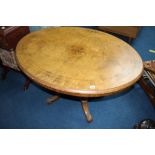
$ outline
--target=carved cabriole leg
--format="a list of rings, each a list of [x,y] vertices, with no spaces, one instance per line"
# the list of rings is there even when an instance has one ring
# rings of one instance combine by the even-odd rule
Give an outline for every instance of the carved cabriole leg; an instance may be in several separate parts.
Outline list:
[[[84,101],[82,98],[81,102],[82,108],[86,118],[89,123],[92,122],[93,119],[90,113],[88,105],[88,100],[85,99]]]
[[[60,98],[60,95],[55,95],[47,99],[47,103],[50,104],[51,104],[56,101]]]

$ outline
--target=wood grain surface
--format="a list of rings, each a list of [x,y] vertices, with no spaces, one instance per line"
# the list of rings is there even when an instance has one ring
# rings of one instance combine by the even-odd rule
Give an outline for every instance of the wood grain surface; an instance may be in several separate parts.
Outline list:
[[[137,52],[129,45],[123,41],[109,34],[95,30],[83,28],[75,27],[61,27],[57,28],[50,28],[38,31],[31,33],[23,38],[18,44],[16,50],[16,55],[17,61],[19,66],[27,76],[37,83],[44,87],[56,92],[69,95],[81,97],[95,97],[104,96],[118,92],[127,88],[132,85],[141,77],[143,70],[143,64],[141,59]]]

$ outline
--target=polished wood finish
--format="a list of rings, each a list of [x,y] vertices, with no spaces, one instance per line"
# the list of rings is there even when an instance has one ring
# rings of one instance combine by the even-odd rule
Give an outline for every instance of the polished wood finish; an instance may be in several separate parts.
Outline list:
[[[59,93],[75,96],[82,97],[95,97],[104,96],[118,92],[123,90],[129,87],[135,83],[141,77],[143,70],[143,65],[142,61],[140,57],[135,50],[130,45],[119,39],[109,34],[99,31],[90,29],[75,27],[60,27],[58,28],[50,28],[31,33],[22,39],[18,44],[16,49],[16,53],[17,61],[19,66],[27,76],[37,83],[44,87]]]
[[[29,27],[27,26],[0,26],[0,47],[4,49],[7,49],[9,51],[11,49],[15,49],[17,44],[22,37],[29,33]]]
[[[93,121],[92,115],[90,113],[88,105],[88,101],[85,99],[86,100],[82,99],[81,102],[82,108],[87,121],[89,122],[89,123]]]
[[[0,48],[4,49],[8,52],[14,51],[20,39],[29,33],[29,27],[27,26],[0,26]],[[11,69],[13,69],[9,67],[11,66],[7,66],[3,65],[3,72],[1,76],[1,79],[6,79],[8,71]],[[24,90],[27,90],[29,86],[30,82],[30,81],[27,77],[24,84]]]
[[[136,38],[138,33],[140,29],[140,26],[99,26],[98,29],[106,32],[110,32],[125,36],[129,38],[129,41],[131,41],[131,40]]]

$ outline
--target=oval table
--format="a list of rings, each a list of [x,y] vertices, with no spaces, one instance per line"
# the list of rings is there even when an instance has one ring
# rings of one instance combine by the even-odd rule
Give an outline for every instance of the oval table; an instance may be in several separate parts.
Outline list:
[[[60,27],[56,28],[52,28],[44,29],[39,31],[33,32],[24,37],[18,44],[16,48],[16,54],[17,62],[22,71],[32,80],[44,87],[57,93],[56,95],[48,99],[48,103],[53,102],[59,98],[60,94],[64,94],[73,96],[77,97],[81,100],[81,104],[85,115],[88,122],[92,122],[92,117],[89,111],[88,104],[88,99],[92,97],[100,97],[110,95],[121,91],[128,88],[138,81],[141,76],[143,71],[143,63],[140,57],[136,51],[130,45],[123,41],[109,34],[95,30],[77,27]]]

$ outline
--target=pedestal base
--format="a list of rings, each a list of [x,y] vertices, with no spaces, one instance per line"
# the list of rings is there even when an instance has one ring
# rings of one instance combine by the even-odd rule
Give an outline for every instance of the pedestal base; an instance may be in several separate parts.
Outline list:
[[[93,121],[92,115],[90,113],[88,104],[88,100],[84,99],[81,99],[81,104],[84,114],[86,118],[87,122],[89,122],[89,123]],[[60,95],[55,95],[47,99],[47,102],[49,105],[53,103],[59,99],[60,99]]]

